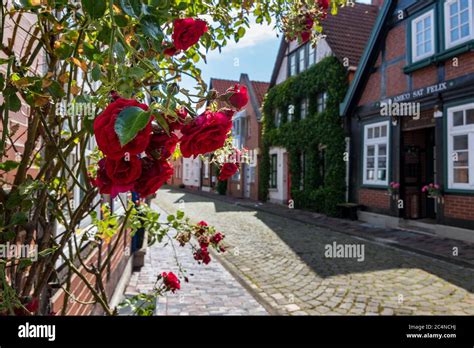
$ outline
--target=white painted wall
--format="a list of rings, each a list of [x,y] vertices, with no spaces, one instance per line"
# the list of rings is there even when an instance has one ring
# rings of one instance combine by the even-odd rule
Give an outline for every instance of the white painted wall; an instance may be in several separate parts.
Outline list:
[[[320,62],[325,57],[333,55],[333,53],[326,39],[321,39],[318,43],[316,49],[316,64]]]
[[[198,156],[197,158],[183,158],[183,184],[187,186],[199,187],[200,183],[200,178],[201,162]]]
[[[287,149],[280,147],[271,147],[269,151],[270,156],[277,153],[277,188],[275,189],[269,188],[269,196],[270,202],[278,203],[283,204],[287,204],[288,198],[288,165],[286,157]]]
[[[295,41],[290,42],[289,47],[286,52],[279,70],[276,81],[276,84],[279,84],[285,81],[288,77],[288,59],[287,55],[298,47],[298,43],[296,39]],[[322,38],[318,43],[316,47],[316,63],[319,63],[323,59],[328,56],[334,55],[326,39]]]

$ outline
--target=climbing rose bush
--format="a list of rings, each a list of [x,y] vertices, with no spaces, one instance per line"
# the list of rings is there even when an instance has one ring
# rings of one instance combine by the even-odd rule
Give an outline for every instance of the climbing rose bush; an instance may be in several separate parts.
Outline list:
[[[21,136],[16,125],[3,128],[0,141],[0,242],[25,246],[38,245],[38,261],[6,259],[0,263],[0,315],[28,314],[53,315],[51,293],[57,291],[64,292],[64,301],[57,314],[66,315],[81,301],[66,288],[74,277],[78,278],[91,306],[100,307],[106,315],[115,315],[118,311],[109,304],[108,284],[101,284],[122,250],[117,244],[142,229],[147,232],[149,245],[170,239],[184,246],[191,244],[194,258],[205,265],[212,258],[211,249],[221,253],[227,249],[223,234],[206,224],[193,225],[181,212],[168,216],[164,224],[157,213],[144,202],[144,198],[155,193],[173,175],[172,158],[206,155],[220,167],[226,164],[218,155],[232,153],[232,143],[229,134],[235,112],[244,107],[248,100],[245,86],[236,86],[222,95],[208,88],[197,64],[211,51],[221,50],[231,41],[239,42],[246,33],[252,16],[259,23],[274,21],[277,30],[284,32],[286,37],[299,37],[301,32],[311,32],[312,40],[320,34],[320,18],[346,4],[346,0],[316,1],[266,0],[254,1],[219,0],[219,7],[209,1],[80,0],[76,1],[49,0],[45,1],[1,1],[2,25],[11,30],[2,31],[0,69],[0,104],[2,124],[9,125],[19,111],[27,118],[28,131]],[[166,285],[160,272],[155,294],[138,296],[137,300],[150,299],[133,308],[138,315],[152,315],[157,295],[178,289],[178,281],[167,271]],[[104,257],[84,259],[70,253],[71,249],[99,253]],[[184,75],[196,81],[192,92],[180,86]],[[87,107],[77,113],[61,112],[60,105]],[[89,218],[94,228],[82,230],[82,223]],[[21,156],[15,156],[17,146],[15,138],[21,142]],[[187,279],[183,269],[174,276]],[[307,15],[315,22],[309,30]],[[229,176],[235,168],[221,170]],[[59,259],[62,272],[56,272]],[[228,108],[219,109],[223,102]],[[121,204],[123,209],[114,209]]]

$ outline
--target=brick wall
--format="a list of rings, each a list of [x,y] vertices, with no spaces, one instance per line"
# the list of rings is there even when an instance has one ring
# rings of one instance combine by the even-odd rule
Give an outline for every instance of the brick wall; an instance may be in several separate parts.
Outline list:
[[[405,25],[399,25],[390,31],[387,36],[385,43],[386,43],[386,49],[385,60],[390,61],[394,59],[404,55],[406,50],[406,42]]]
[[[359,189],[359,204],[371,208],[382,209],[386,210],[390,209],[390,197],[385,190],[367,189]]]
[[[363,92],[359,105],[363,105],[375,102],[381,99],[381,75],[379,71],[376,72],[371,74],[367,83],[366,87]]]
[[[386,73],[386,96],[393,96],[404,93],[408,88],[407,80],[407,76],[403,72],[403,68],[406,64],[406,60],[404,60],[394,64],[387,66],[385,73]]]
[[[474,72],[474,63],[473,65],[474,57],[474,52],[468,52],[457,57],[457,66],[453,65],[455,61],[453,57],[445,62],[445,68],[446,80],[453,79]]]
[[[109,251],[117,240],[118,244],[110,262],[110,267],[104,271],[102,280],[104,284],[109,300],[110,300],[121,277],[128,261],[129,257],[126,251],[130,251],[131,237],[127,232],[125,235],[115,235],[108,245],[104,245],[102,252],[102,259],[106,258]],[[83,303],[75,302],[70,296],[67,305],[65,315],[100,315],[104,313],[99,305],[86,303],[93,302],[93,296],[80,277],[74,274],[71,279],[70,293],[78,300]],[[57,315],[61,315],[64,302],[65,293],[62,289],[58,289],[50,299],[51,309]],[[89,266],[96,263],[98,258],[99,253],[97,247],[85,257],[85,264]],[[89,273],[82,267],[80,267],[81,273],[90,281],[95,284],[94,276]]]
[[[435,65],[431,65],[422,69],[417,70],[412,73],[413,83],[413,88],[416,89],[436,84],[438,81],[437,71],[437,67]]]
[[[474,196],[445,195],[444,215],[449,218],[454,218],[464,220],[474,220]]]

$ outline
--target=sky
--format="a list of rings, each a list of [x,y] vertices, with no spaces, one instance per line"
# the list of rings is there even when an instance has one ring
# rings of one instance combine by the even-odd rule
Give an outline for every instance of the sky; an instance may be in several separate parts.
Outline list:
[[[271,77],[272,72],[280,42],[280,38],[277,37],[277,31],[273,30],[273,25],[259,24],[253,22],[243,38],[237,43],[230,41],[219,54],[219,50],[211,51],[207,54],[207,65],[202,61],[198,62],[198,66],[202,71],[202,76],[207,85],[211,78],[215,78],[235,80],[239,80],[241,73],[247,73],[251,80],[269,82]],[[181,87],[192,90],[195,83],[192,79],[183,77]]]
[[[245,35],[238,43],[231,41],[222,50],[220,54],[218,50],[209,52],[207,56],[207,64],[201,61],[197,65],[202,71],[202,76],[207,85],[211,78],[215,78],[235,80],[239,80],[241,73],[248,73],[250,80],[259,81],[270,82],[271,76],[276,59],[277,53],[282,35],[273,29],[273,24],[258,24],[251,20],[250,26]],[[195,82],[190,78],[183,77],[181,86],[189,90],[193,89]],[[372,0],[360,0],[361,3],[370,3]],[[276,37],[278,33],[281,37]]]

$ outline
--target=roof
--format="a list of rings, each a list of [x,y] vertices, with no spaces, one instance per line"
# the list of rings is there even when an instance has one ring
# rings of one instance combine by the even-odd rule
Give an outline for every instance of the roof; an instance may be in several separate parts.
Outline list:
[[[211,78],[209,88],[216,90],[220,94],[225,93],[227,89],[237,84],[241,84],[247,86],[250,102],[251,102],[258,120],[262,119],[260,110],[265,96],[269,88],[270,84],[268,82],[254,81],[250,81],[248,74],[241,74],[240,81],[231,80],[223,79]],[[219,107],[226,106],[219,103]]]
[[[355,6],[348,6],[340,8],[337,15],[333,15],[329,14],[325,20],[321,21],[323,29],[323,34],[326,35],[326,40],[334,54],[338,59],[349,58],[349,62],[351,66],[357,66],[365,48],[371,33],[374,24],[377,18],[379,8],[377,6],[359,3],[355,3]],[[283,37],[282,39],[271,79],[271,86],[275,84],[283,59],[288,48],[288,43]]]
[[[372,64],[377,58],[377,54],[376,49],[377,45],[382,38],[382,30],[386,22],[387,24],[387,18],[396,1],[392,0],[386,0],[382,8],[375,24],[368,43],[362,56],[361,61],[355,75],[354,79],[350,85],[343,102],[340,106],[340,115],[342,116],[346,115],[356,95],[358,89],[367,78],[371,62]]]
[[[219,94],[223,94],[229,88],[235,85],[235,84],[239,84],[239,81],[222,79],[211,78],[210,84],[209,88],[212,89],[216,90]]]
[[[257,103],[261,106],[263,102],[265,96],[269,88],[270,84],[271,83],[266,82],[256,81],[251,81],[254,91],[256,95]]]
[[[337,15],[329,15],[325,20],[321,22],[326,39],[334,54],[339,58],[349,58],[350,66],[357,66],[365,48],[378,14],[378,6],[356,3],[357,5],[344,7],[339,10]]]

